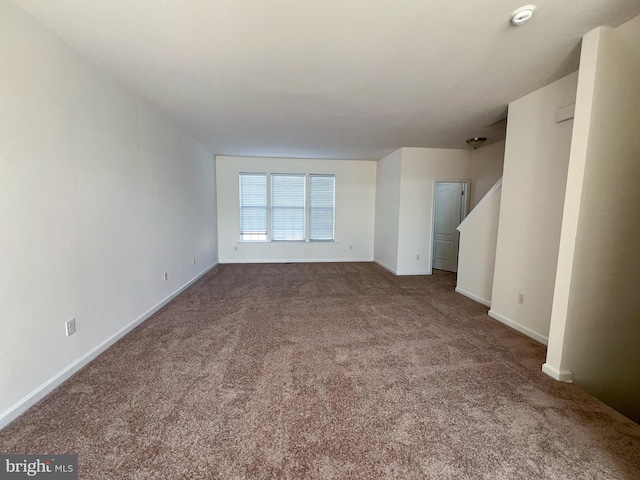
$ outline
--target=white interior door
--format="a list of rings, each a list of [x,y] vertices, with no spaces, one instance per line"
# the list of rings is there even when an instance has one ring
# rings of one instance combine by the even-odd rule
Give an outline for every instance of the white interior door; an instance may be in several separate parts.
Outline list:
[[[433,249],[433,268],[457,273],[459,239],[459,233],[456,229],[463,219],[466,212],[464,194],[465,184],[461,182],[437,182],[434,197],[435,207]]]

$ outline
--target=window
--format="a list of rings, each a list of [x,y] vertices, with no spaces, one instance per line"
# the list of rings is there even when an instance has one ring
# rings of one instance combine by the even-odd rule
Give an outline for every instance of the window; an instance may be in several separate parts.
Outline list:
[[[335,238],[334,232],[335,202],[335,175],[309,175],[309,237],[310,241],[333,241]]]
[[[240,173],[240,228],[241,240],[246,241],[267,241],[267,175],[259,173]]]
[[[266,173],[240,173],[240,241],[322,241],[329,242],[335,240],[335,175],[271,174],[269,178]]]
[[[271,179],[271,208],[272,230],[271,240],[275,241],[305,241],[305,175],[272,174]]]

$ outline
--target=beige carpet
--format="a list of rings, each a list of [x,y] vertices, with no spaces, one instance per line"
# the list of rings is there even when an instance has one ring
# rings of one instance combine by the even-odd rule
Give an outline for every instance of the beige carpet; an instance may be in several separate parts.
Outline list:
[[[440,271],[429,277],[396,277],[373,264],[221,265],[0,433],[0,453],[79,453],[80,479],[208,478],[432,479],[640,479],[640,427],[573,385],[558,383],[541,373],[545,347],[490,319],[482,306],[453,292],[456,277]]]

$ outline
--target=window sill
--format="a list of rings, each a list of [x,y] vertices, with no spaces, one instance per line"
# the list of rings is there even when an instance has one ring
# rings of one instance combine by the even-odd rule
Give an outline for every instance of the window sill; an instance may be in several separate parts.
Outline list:
[[[237,243],[240,244],[252,243],[263,244],[300,244],[304,243],[315,244],[337,244],[338,242],[334,240],[287,240],[238,240]]]

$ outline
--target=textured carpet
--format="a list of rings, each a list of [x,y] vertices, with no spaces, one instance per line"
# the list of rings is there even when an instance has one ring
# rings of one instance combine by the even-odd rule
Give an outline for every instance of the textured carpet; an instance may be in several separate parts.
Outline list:
[[[640,427],[573,385],[556,382],[541,373],[545,347],[490,319],[484,307],[454,292],[455,275],[437,271],[432,277],[395,277],[372,263],[353,264],[227,265],[219,266],[0,433],[0,453],[78,453],[81,479],[209,478],[234,479],[284,478],[439,479],[636,479],[640,478]]]

